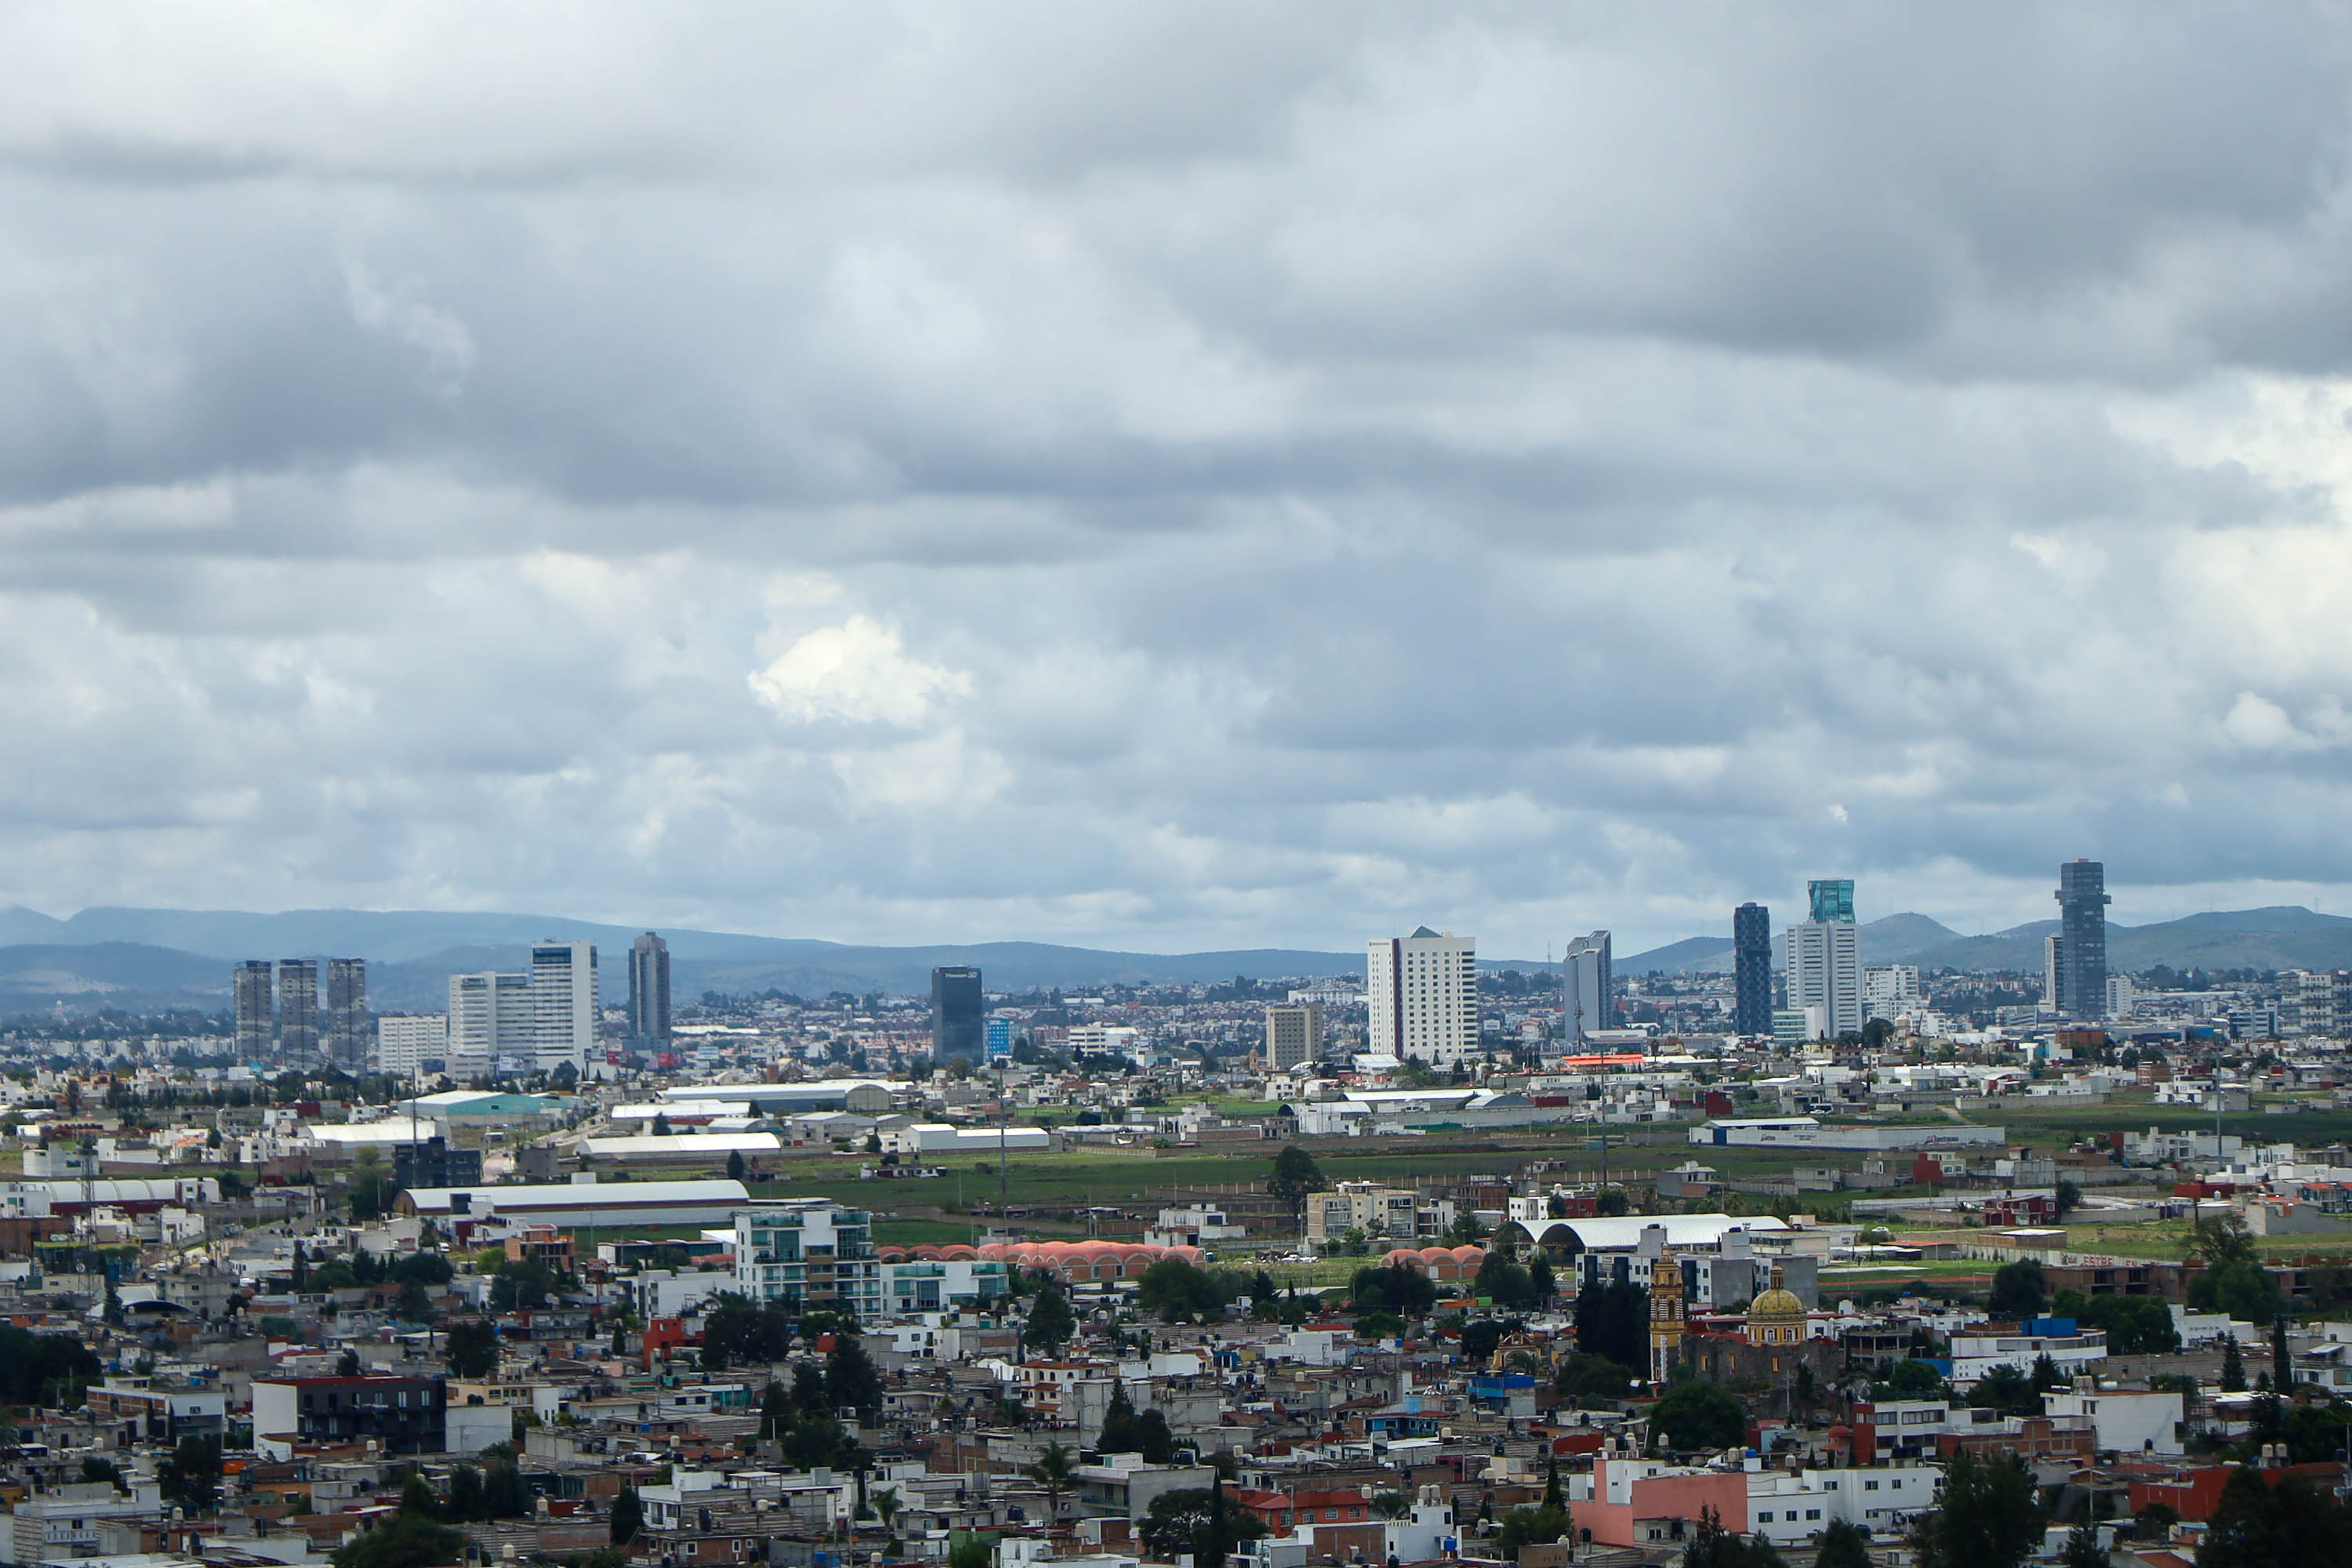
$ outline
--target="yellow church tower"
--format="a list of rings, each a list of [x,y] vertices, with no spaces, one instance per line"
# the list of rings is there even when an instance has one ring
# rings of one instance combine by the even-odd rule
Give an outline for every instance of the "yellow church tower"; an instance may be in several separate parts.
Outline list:
[[[1663,1249],[1653,1263],[1651,1274],[1649,1330],[1651,1381],[1662,1389],[1671,1379],[1672,1371],[1679,1362],[1685,1331],[1685,1293],[1683,1276],[1679,1262],[1670,1249]]]

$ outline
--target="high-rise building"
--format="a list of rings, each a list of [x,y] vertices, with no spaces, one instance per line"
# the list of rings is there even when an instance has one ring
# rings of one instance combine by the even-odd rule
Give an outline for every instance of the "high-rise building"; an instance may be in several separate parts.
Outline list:
[[[656,933],[647,932],[634,941],[629,954],[628,1032],[633,1040],[667,1043],[672,1037],[670,1005],[670,959],[666,942]]]
[[[1600,930],[1568,942],[1562,966],[1563,1037],[1572,1048],[1585,1044],[1593,1031],[1614,1027],[1611,932]]]
[[[1769,912],[1767,907],[1751,901],[1737,907],[1734,921],[1735,996],[1733,1027],[1741,1036],[1763,1036],[1772,1032],[1773,975]]]
[[[2061,865],[2059,888],[2053,896],[2060,905],[2063,944],[2061,953],[2056,1004],[2061,1012],[2074,1017],[2096,1018],[2105,1016],[2106,974],[2105,910],[2111,900],[2104,889],[2104,863],[2080,858]]]
[[[446,1042],[448,1075],[460,1082],[495,1074],[527,1068],[536,1055],[536,1021],[530,974],[483,972],[449,976]]]
[[[1861,1031],[1865,1017],[1857,926],[1854,920],[1852,880],[1813,880],[1809,885],[1809,905],[1812,919],[1789,927],[1783,934],[1789,1010],[1801,1012],[1818,1009],[1815,1037],[1832,1037]]]
[[[983,1021],[986,1008],[981,969],[970,966],[939,966],[931,971],[931,1020],[934,1059],[942,1063],[952,1057],[975,1061],[984,1059]]]
[[[2063,989],[2063,959],[2064,942],[2062,933],[2053,932],[2045,935],[2043,974],[2043,1005],[2053,1011],[2061,1010],[2060,999]]]
[[[1268,1005],[1265,1016],[1266,1066],[1272,1071],[1285,1071],[1317,1061],[1321,1054],[1324,1029],[1322,1004],[1310,1002]]]
[[[404,1080],[429,1083],[449,1072],[448,1017],[445,1015],[387,1015],[377,1020],[377,1070]]]
[[[1368,948],[1369,1052],[1450,1068],[1477,1052],[1480,1044],[1475,939],[1443,935],[1423,925],[1408,937],[1371,942]]]
[[[1003,1014],[990,1014],[985,1016],[983,1036],[984,1058],[991,1064],[1011,1059],[1013,1045],[1012,1018]]]
[[[549,941],[534,944],[531,951],[530,993],[534,1024],[531,1068],[538,1072],[553,1073],[568,1063],[575,1075],[584,1076],[592,1054],[595,1051],[599,1003],[596,946],[593,942]]]
[[[326,1060],[329,1067],[352,1074],[364,1069],[368,1053],[369,1038],[366,964],[362,958],[337,958],[329,961],[326,1013]]]
[[[281,959],[278,966],[279,1058],[287,1067],[299,1070],[311,1070],[320,1065],[318,983],[318,966],[313,959]]]
[[[273,966],[268,960],[250,960],[240,963],[233,973],[236,1053],[247,1064],[266,1063],[274,1056],[275,1019]]]

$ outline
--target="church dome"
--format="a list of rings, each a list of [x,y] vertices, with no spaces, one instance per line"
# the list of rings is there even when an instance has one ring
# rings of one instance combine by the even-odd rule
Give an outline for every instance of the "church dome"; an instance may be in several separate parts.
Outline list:
[[[1748,1318],[1793,1319],[1805,1317],[1807,1311],[1800,1299],[1792,1292],[1776,1286],[1757,1296],[1750,1304],[1748,1314]]]

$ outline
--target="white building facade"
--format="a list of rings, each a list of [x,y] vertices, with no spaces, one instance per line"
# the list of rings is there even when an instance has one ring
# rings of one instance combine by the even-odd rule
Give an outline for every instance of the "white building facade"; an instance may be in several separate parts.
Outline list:
[[[446,1015],[424,1014],[380,1016],[377,1026],[377,1070],[404,1079],[432,1079],[448,1072],[448,1018]]]
[[[1475,939],[1438,933],[1423,925],[1407,937],[1371,942],[1368,949],[1368,1052],[1374,1056],[1388,1055],[1448,1068],[1477,1053],[1480,1045]]]
[[[1857,926],[1849,921],[1803,921],[1787,927],[1782,935],[1790,1010],[1821,1009],[1821,1032],[1830,1037],[1861,1031],[1865,1016]]]

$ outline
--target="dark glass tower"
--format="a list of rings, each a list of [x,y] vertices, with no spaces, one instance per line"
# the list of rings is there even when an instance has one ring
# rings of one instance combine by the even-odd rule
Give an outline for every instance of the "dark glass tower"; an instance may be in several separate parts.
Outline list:
[[[665,941],[654,932],[647,932],[634,941],[628,957],[628,1030],[632,1039],[666,1043],[672,1038],[670,987],[670,956]]]
[[[326,1029],[326,1060],[330,1067],[355,1074],[365,1068],[369,1039],[366,965],[364,959],[338,958],[330,960],[327,979]]]
[[[260,1064],[268,1060],[275,1048],[275,997],[272,963],[267,960],[247,960],[240,963],[233,973],[236,1051],[246,1064]]]
[[[2054,1000],[2061,1013],[2078,1018],[2097,1018],[2105,1016],[2107,972],[2105,943],[2105,907],[2112,901],[2104,889],[2104,863],[2082,858],[2061,865],[2059,888],[2054,896],[2061,908],[2062,931],[2058,964],[2058,994]]]
[[[313,1070],[320,1065],[317,961],[288,958],[278,963],[278,1041],[282,1060],[289,1068]]]
[[[931,977],[931,1016],[934,1060],[943,1061],[951,1057],[961,1057],[976,1062],[982,1058],[985,1005],[981,969],[968,966],[934,967]]]
[[[1773,984],[1769,915],[1768,907],[1749,901],[1735,910],[1734,932],[1735,984],[1734,1030],[1742,1035],[1769,1035],[1772,1029]]]

